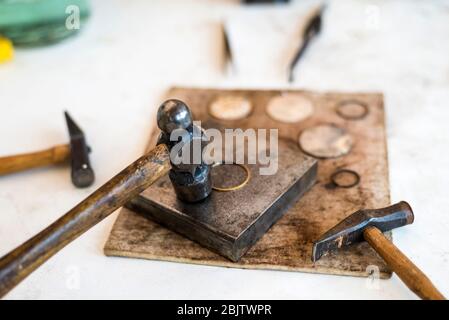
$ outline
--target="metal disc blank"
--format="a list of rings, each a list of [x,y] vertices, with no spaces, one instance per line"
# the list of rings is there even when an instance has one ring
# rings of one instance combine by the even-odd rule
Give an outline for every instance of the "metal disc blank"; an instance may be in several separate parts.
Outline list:
[[[341,102],[338,106],[336,110],[338,115],[345,119],[350,120],[359,120],[364,118],[368,113],[369,112],[368,107],[366,104],[360,101],[354,100],[349,100]]]
[[[313,114],[314,110],[312,102],[307,98],[302,95],[296,94],[289,94],[287,95],[283,95],[272,98],[269,102],[266,109],[267,114],[274,120],[286,123],[293,123],[301,121],[307,118]]]
[[[342,156],[350,152],[353,142],[351,136],[347,133],[345,129],[337,127],[333,125],[319,125],[304,130],[299,137],[299,144],[302,150],[306,153],[317,158],[334,158]]]
[[[215,118],[223,120],[236,120],[245,118],[251,113],[252,109],[252,105],[249,99],[239,96],[223,96],[218,98],[212,102],[209,108],[209,113]]]

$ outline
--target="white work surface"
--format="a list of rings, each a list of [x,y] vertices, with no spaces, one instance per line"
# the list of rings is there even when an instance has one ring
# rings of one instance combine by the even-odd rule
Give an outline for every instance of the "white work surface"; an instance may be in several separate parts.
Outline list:
[[[92,0],[92,17],[80,35],[57,45],[37,49],[17,50],[14,61],[0,65],[0,156],[36,150],[69,141],[62,112],[67,109],[84,130],[93,149],[91,160],[98,179],[89,189],[77,189],[70,183],[70,166],[61,166],[31,171],[0,178],[0,255],[5,254],[54,221],[140,155],[155,124],[155,113],[167,90],[174,85],[218,87],[274,88],[297,88],[322,91],[377,91],[385,94],[392,201],[407,200],[415,210],[415,224],[394,231],[395,244],[419,266],[445,295],[449,296],[449,33],[449,1],[332,1],[325,12],[323,32],[298,65],[295,84],[287,84],[286,67],[299,41],[303,18],[315,2],[296,1],[292,7],[242,7],[235,1],[156,1]],[[362,278],[288,272],[233,269],[134,259],[104,257],[103,247],[116,217],[115,213],[62,250],[7,295],[9,299],[95,298],[204,299],[271,299],[416,299],[397,276],[373,284]],[[227,20],[238,73],[226,77],[220,70],[221,41],[218,21]]]

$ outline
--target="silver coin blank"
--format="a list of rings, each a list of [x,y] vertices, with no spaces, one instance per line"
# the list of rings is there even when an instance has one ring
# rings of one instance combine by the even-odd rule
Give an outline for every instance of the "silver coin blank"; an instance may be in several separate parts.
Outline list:
[[[294,123],[299,122],[307,118],[313,114],[314,110],[313,103],[307,98],[302,95],[296,94],[288,94],[284,95],[278,96],[272,98],[269,102],[266,109],[267,114],[273,119],[280,122],[289,123]]]
[[[345,130],[334,125],[319,125],[304,130],[299,137],[299,145],[304,152],[316,158],[336,158],[347,154],[351,151],[353,143],[352,137]]]
[[[344,101],[340,103],[337,107],[336,111],[339,116],[347,120],[359,120],[364,118],[368,113],[368,106],[364,103],[360,101],[354,100],[347,100],[349,101]]]
[[[237,120],[245,118],[250,114],[252,110],[252,106],[251,101],[246,98],[239,96],[230,96],[225,96],[219,97],[213,101],[209,107],[209,113],[215,118],[223,120]]]

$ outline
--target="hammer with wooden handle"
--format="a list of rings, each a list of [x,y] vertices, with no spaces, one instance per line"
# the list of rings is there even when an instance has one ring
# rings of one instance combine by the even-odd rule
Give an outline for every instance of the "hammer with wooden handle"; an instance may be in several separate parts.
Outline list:
[[[4,175],[39,167],[47,166],[64,162],[71,159],[71,176],[73,184],[77,187],[81,188],[90,186],[94,181],[94,173],[88,158],[89,148],[86,143],[83,131],[78,126],[66,111],[65,116],[70,138],[70,144],[56,146],[45,150],[17,155],[0,157],[0,175]]]
[[[7,293],[32,272],[70,242],[101,221],[132,198],[142,192],[155,181],[167,173],[170,169],[169,154],[165,145],[160,145],[140,158],[118,174],[55,222],[32,238],[0,259],[0,298]]]
[[[167,143],[158,145],[151,151],[134,162],[51,225],[23,244],[0,259],[0,297],[4,295],[32,272],[65,246],[130,200],[142,192],[158,179],[166,174],[172,167],[168,149],[174,146]],[[177,129],[185,129],[189,131],[192,127],[191,112],[185,104],[177,100],[167,100],[158,110],[158,125],[164,134]],[[201,175],[197,178],[194,174],[188,181],[177,179],[171,180],[175,188],[179,188],[179,195],[183,195],[182,200],[195,202],[205,198],[209,195],[208,188],[209,181]]]
[[[367,241],[386,262],[389,266],[416,295],[423,299],[441,300],[445,300],[445,298],[432,283],[426,275],[415,265],[390,241],[384,236],[382,232],[413,223],[414,219],[413,211],[407,202],[403,201],[385,208],[368,210],[360,210],[352,214],[324,234],[318,241],[314,242],[312,256],[312,261],[316,261],[329,251],[350,245],[357,242]]]

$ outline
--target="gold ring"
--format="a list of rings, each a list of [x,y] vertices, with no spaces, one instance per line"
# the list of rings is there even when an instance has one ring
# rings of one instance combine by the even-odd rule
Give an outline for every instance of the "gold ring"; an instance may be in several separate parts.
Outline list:
[[[242,164],[233,163],[227,165],[236,165],[244,169],[246,174],[246,177],[244,181],[239,184],[238,185],[224,188],[220,187],[212,186],[212,189],[216,191],[223,192],[227,192],[237,190],[241,188],[247,184],[249,180],[251,175],[250,170],[247,166]],[[215,167],[221,165],[226,165],[226,163],[217,163],[212,166]]]

